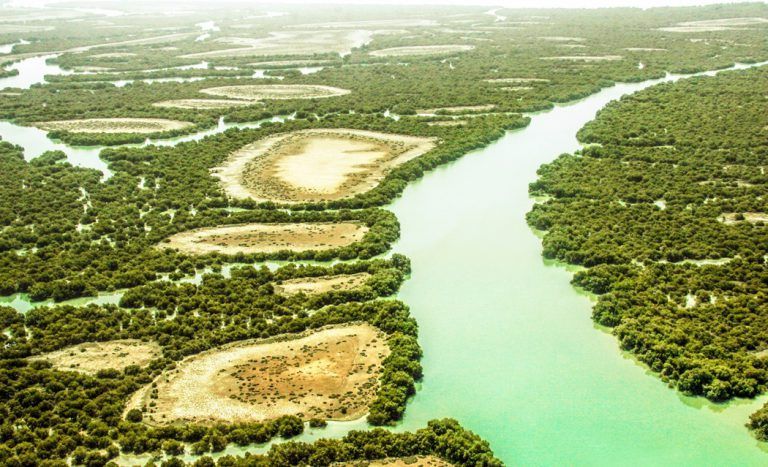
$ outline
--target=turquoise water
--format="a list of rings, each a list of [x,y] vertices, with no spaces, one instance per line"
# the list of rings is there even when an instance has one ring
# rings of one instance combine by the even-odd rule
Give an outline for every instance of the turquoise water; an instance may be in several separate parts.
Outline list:
[[[409,187],[391,208],[401,221],[402,237],[394,250],[411,257],[413,274],[399,294],[419,323],[425,375],[422,386],[408,407],[402,429],[416,429],[435,417],[453,417],[489,441],[497,456],[513,465],[768,465],[768,455],[743,425],[750,414],[767,399],[714,406],[702,399],[682,397],[618,349],[617,341],[590,321],[591,300],[570,286],[571,272],[542,260],[540,240],[526,225],[525,216],[534,203],[527,195],[528,184],[535,179],[538,166],[579,147],[574,133],[610,100],[649,85],[645,83],[612,87],[581,101],[534,116],[529,127],[511,132],[499,142],[439,169]]]

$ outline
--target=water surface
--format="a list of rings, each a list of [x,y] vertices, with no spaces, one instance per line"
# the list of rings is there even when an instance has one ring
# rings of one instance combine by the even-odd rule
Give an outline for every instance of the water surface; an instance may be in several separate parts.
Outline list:
[[[402,237],[393,250],[411,257],[413,273],[398,296],[409,305],[419,325],[425,377],[418,393],[409,405],[401,429],[417,429],[436,417],[452,417],[490,442],[495,454],[509,465],[768,465],[768,455],[744,426],[749,414],[761,407],[767,397],[716,406],[700,398],[688,398],[671,389],[618,348],[616,339],[591,321],[591,299],[570,286],[571,271],[542,260],[540,239],[526,226],[525,215],[535,202],[528,195],[528,184],[536,179],[536,168],[562,154],[580,148],[574,134],[608,102],[654,83],[621,84],[584,99],[534,116],[529,127],[511,132],[496,143],[439,169],[409,186],[391,208],[400,220]]]

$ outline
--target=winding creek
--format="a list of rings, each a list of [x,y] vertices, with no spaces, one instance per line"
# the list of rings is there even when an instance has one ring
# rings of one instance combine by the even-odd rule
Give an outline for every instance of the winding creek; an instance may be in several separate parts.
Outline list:
[[[22,126],[6,120],[0,120],[0,135],[3,140],[23,147],[25,160],[31,160],[47,151],[56,150],[63,151],[72,165],[91,168],[101,171],[106,179],[113,175],[99,155],[104,146],[72,146],[47,138],[47,132],[35,127]],[[10,68],[19,70],[19,75],[0,79],[0,91],[12,88],[28,89],[32,85],[45,82],[44,77],[48,75],[70,74],[57,65],[47,64],[46,60],[57,55],[48,55],[25,59],[10,66]],[[274,117],[268,120],[246,123],[229,123],[220,118],[216,126],[192,134],[169,138],[149,139],[142,143],[122,145],[122,147],[141,147],[149,145],[164,146],[172,146],[184,142],[199,140],[211,135],[221,133],[231,128],[257,128],[266,121],[281,122],[290,117]],[[201,80],[205,78],[161,78],[149,81],[159,82],[170,81]],[[124,85],[128,83],[116,82]]]
[[[412,258],[413,274],[399,294],[419,323],[425,376],[397,431],[418,429],[431,419],[451,416],[489,441],[496,455],[510,465],[764,465],[768,462],[768,447],[756,441],[743,426],[749,415],[763,404],[768,397],[716,405],[699,398],[688,398],[669,388],[629,356],[621,352],[614,337],[591,322],[591,298],[570,286],[572,268],[542,260],[540,240],[524,221],[534,202],[527,194],[539,166],[580,147],[574,134],[609,101],[657,83],[681,78],[670,75],[663,79],[612,86],[588,98],[533,115],[529,127],[512,131],[496,143],[431,172],[406,188],[405,193],[389,207],[400,219],[402,236],[393,249]],[[23,136],[28,129],[2,121],[0,131],[3,139],[26,146],[29,159],[40,151],[39,145],[46,135]],[[298,439],[309,441],[319,437],[340,436],[352,429],[367,427],[363,420],[352,422],[331,422],[326,429],[310,429]],[[98,148],[87,148],[69,158],[86,166],[98,160]],[[244,448],[229,447],[224,453],[259,452],[269,445]],[[120,463],[146,462],[147,456],[125,456]]]

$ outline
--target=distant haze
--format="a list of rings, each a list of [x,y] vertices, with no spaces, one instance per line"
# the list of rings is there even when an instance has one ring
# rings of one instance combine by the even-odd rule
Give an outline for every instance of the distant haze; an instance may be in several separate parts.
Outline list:
[[[461,5],[498,6],[512,8],[589,8],[612,7],[635,7],[646,8],[664,6],[690,6],[723,3],[746,3],[750,1],[740,0],[731,1],[725,0],[329,0],[223,0],[218,3],[237,3],[253,5],[262,4],[277,5],[281,3],[300,4],[322,4],[326,5],[339,4],[371,4],[375,5],[392,4],[416,5],[420,4],[439,5]],[[4,2],[0,2],[13,7],[37,7],[65,2],[70,4],[70,0],[11,0]],[[86,3],[91,4],[108,3],[113,7],[116,3],[112,1],[86,0],[72,3]],[[206,4],[210,0],[186,0],[187,4],[201,3]],[[124,1],[127,5],[142,3],[141,1]],[[753,1],[750,3],[768,3],[768,1]]]
[[[321,0],[284,0],[285,3],[340,4],[401,4],[416,5],[420,4],[441,5],[477,5],[500,6],[511,8],[590,8],[613,7],[635,7],[646,8],[664,6],[691,6],[724,3],[749,3],[748,1],[706,0],[337,0],[333,1]],[[267,1],[257,1],[249,3],[274,3]],[[757,0],[750,3],[762,3]]]

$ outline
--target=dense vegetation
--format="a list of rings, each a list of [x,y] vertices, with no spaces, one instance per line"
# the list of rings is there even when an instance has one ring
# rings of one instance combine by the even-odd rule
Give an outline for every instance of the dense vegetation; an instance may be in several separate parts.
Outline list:
[[[376,209],[326,212],[312,211],[288,212],[272,209],[230,211],[215,181],[207,172],[207,168],[243,143],[227,134],[214,142],[184,144],[174,148],[152,148],[135,155],[137,150],[105,155],[123,170],[104,183],[100,183],[100,174],[93,170],[73,167],[62,161],[60,153],[50,153],[27,163],[22,159],[20,148],[4,144],[0,148],[2,206],[0,214],[5,225],[0,242],[0,290],[5,294],[27,292],[36,300],[52,297],[59,300],[92,294],[99,290],[111,290],[136,286],[155,279],[158,273],[191,272],[207,265],[229,261],[243,262],[270,259],[313,259],[317,260],[369,258],[385,252],[398,235],[398,222],[390,212]],[[346,247],[323,251],[292,252],[288,250],[271,254],[208,255],[193,257],[155,248],[156,244],[174,233],[200,227],[251,222],[320,222],[357,220],[371,228],[363,240]],[[213,146],[217,151],[190,160],[188,150],[196,145]]]
[[[607,105],[579,134],[581,141],[592,144],[575,155],[565,155],[540,169],[540,179],[531,185],[531,193],[551,195],[553,199],[535,206],[528,216],[531,226],[545,231],[544,256],[590,267],[575,275],[573,283],[600,295],[592,313],[596,322],[612,327],[623,348],[630,351],[668,382],[685,393],[704,396],[713,401],[755,396],[767,390],[768,364],[764,350],[768,347],[768,270],[765,247],[768,243],[768,232],[761,217],[768,211],[765,196],[768,181],[764,169],[768,155],[765,85],[768,81],[768,71],[758,68],[656,86]],[[765,409],[753,418],[752,426],[765,438]]]
[[[110,291],[120,295],[120,304],[37,307],[26,313],[0,306],[0,465],[102,465],[122,453],[202,454],[302,433],[304,426],[296,416],[260,423],[148,427],[137,410],[121,416],[128,396],[184,357],[231,342],[305,331],[333,324],[366,321],[387,333],[391,350],[368,422],[382,426],[400,419],[422,373],[416,325],[405,304],[390,298],[410,271],[407,258],[378,259],[400,235],[396,217],[382,207],[398,196],[409,182],[528,123],[521,114],[589,95],[616,81],[632,81],[768,59],[765,24],[689,35],[660,30],[686,20],[768,16],[765,4],[670,9],[590,11],[501,10],[507,21],[498,21],[477,7],[363,8],[281,6],[289,15],[271,18],[258,8],[236,11],[199,5],[197,13],[165,16],[162,5],[141,4],[135,14],[103,18],[64,7],[43,9],[54,19],[24,19],[25,12],[3,11],[9,27],[0,29],[0,44],[27,39],[1,60],[4,65],[37,53],[56,53],[49,61],[75,73],[48,77],[46,83],[0,93],[0,118],[23,125],[52,120],[118,117],[152,117],[193,122],[193,128],[149,136],[163,138],[213,127],[220,120],[250,124],[283,115],[287,121],[228,131],[174,146],[118,146],[143,142],[148,135],[49,133],[67,143],[110,145],[101,154],[113,175],[71,165],[65,152],[51,152],[25,162],[22,148],[0,141],[0,294],[60,301]],[[531,213],[530,223],[546,231],[545,255],[589,266],[574,282],[602,295],[594,310],[597,321],[614,327],[623,344],[679,388],[718,400],[761,393],[768,379],[761,352],[768,347],[761,314],[765,311],[764,227],[744,214],[767,211],[760,194],[765,188],[764,96],[750,81],[766,79],[763,71],[717,79],[728,84],[726,93],[706,79],[661,87],[610,107],[580,135],[583,140],[599,144],[544,168],[533,190],[557,197]],[[309,128],[350,128],[439,138],[436,149],[389,172],[376,188],[348,199],[286,206],[228,199],[210,172],[238,148],[272,134]],[[219,465],[322,465],[353,460],[433,454],[457,465],[499,465],[486,443],[447,419],[414,433],[354,432],[340,440],[276,444],[267,454],[219,458]],[[352,220],[371,228],[361,242],[321,252],[192,256],[155,247],[172,234],[197,228],[248,222],[331,222]],[[248,54],[202,60],[184,56],[235,46],[225,38],[252,41],[308,23],[373,20],[386,22],[374,28],[372,41],[341,55],[331,52],[262,56]],[[158,342],[164,355],[145,368],[101,371],[96,376],[58,370],[25,358],[79,343],[129,338]],[[151,104],[172,99],[207,98],[199,90],[227,84],[325,84],[351,90],[351,94],[327,99],[274,100],[246,107],[200,110],[156,107]],[[283,297],[275,293],[274,284],[294,278],[360,272],[373,276],[359,289]],[[429,56],[374,57],[369,52],[390,47],[471,43],[473,51]],[[426,108],[490,105],[458,116],[460,127],[429,125],[453,120],[446,110],[418,116]],[[257,264],[265,260],[349,261],[333,265],[285,266],[273,271]],[[317,73],[303,74],[294,66],[261,63],[288,59],[325,67]],[[680,264],[682,259],[736,258],[721,267]],[[569,60],[554,56],[617,56],[619,60]],[[217,22],[209,37],[196,40],[203,21]],[[399,24],[404,12],[428,25]],[[752,422],[758,428],[768,417],[759,412]],[[516,85],[487,80],[521,78]],[[754,127],[734,132],[745,121],[756,122]],[[214,464],[210,457],[200,457],[198,465]],[[143,83],[172,77],[185,81]]]
[[[455,465],[488,466],[498,466],[503,465],[498,459],[494,458],[488,444],[472,432],[462,429],[456,421],[451,419],[429,421],[428,426],[413,433],[394,433],[379,429],[368,431],[353,431],[340,440],[323,439],[312,443],[288,442],[275,445],[264,455],[247,455],[243,458],[224,456],[218,460],[218,466],[290,466],[303,465],[324,466],[358,460],[373,460],[400,457],[406,458],[419,455],[432,455],[445,460]],[[214,462],[209,458],[202,458],[193,465],[200,466],[211,466]],[[168,465],[183,465],[179,463],[168,463]]]
[[[4,447],[0,451],[0,464],[24,465],[31,459],[63,459],[69,455],[93,460],[113,458],[119,451],[140,453],[165,449],[170,440],[192,443],[192,453],[218,451],[231,442],[242,444],[264,442],[276,435],[285,437],[300,433],[304,427],[298,418],[287,417],[263,424],[150,428],[140,423],[141,413],[120,419],[127,396],[182,358],[229,342],[300,332],[333,324],[366,321],[387,333],[391,354],[384,360],[380,387],[367,419],[374,425],[389,424],[401,418],[407,398],[415,391],[414,380],[421,378],[421,351],[417,342],[417,326],[403,303],[393,300],[375,300],[395,292],[409,270],[408,259],[395,254],[392,259],[331,266],[288,266],[273,272],[248,266],[232,269],[228,278],[214,272],[204,275],[200,284],[161,281],[130,290],[123,295],[120,306],[105,305],[38,307],[23,315],[8,307],[0,308],[1,327],[9,332],[2,336],[0,379],[5,387],[2,426]],[[128,367],[124,371],[104,370],[93,376],[53,370],[48,363],[25,361],[25,357],[79,343],[127,338],[151,340],[163,346],[163,358],[153,362],[148,368]],[[308,296],[304,294],[286,297],[274,294],[274,284],[291,278],[367,271],[372,275],[358,291],[333,291]],[[28,427],[28,434],[21,436],[18,426]]]
[[[764,24],[694,35],[661,30],[690,19],[759,17],[766,16],[764,4],[725,6],[691,9],[614,9],[599,13],[575,10],[546,11],[547,21],[531,21],[532,11],[508,10],[506,22],[498,23],[477,9],[457,8],[430,16],[419,6],[408,19],[441,19],[434,27],[404,27],[403,34],[375,34],[372,42],[352,51],[342,62],[336,54],[324,53],[265,57],[256,55],[207,58],[205,69],[177,69],[199,64],[201,59],[183,58],[186,54],[236,47],[216,40],[235,37],[250,40],[265,37],[265,29],[324,21],[377,20],[391,19],[392,12],[358,9],[340,14],[329,7],[311,14],[291,7],[289,17],[273,19],[269,24],[254,21],[255,32],[242,27],[242,21],[214,14],[209,18],[219,21],[222,29],[206,42],[182,41],[176,36],[147,45],[112,45],[64,55],[55,60],[67,67],[87,66],[103,68],[110,71],[52,77],[51,84],[35,87],[19,96],[0,96],[0,116],[25,123],[58,119],[94,117],[155,117],[192,121],[201,126],[209,126],[222,113],[230,121],[257,121],[267,112],[272,115],[287,115],[295,112],[324,115],[340,112],[379,113],[388,109],[399,115],[411,115],[418,109],[463,105],[496,104],[496,111],[524,112],[548,108],[554,103],[584,97],[617,81],[634,81],[663,76],[665,71],[688,72],[727,67],[736,61],[749,62],[768,59]],[[208,87],[232,84],[270,84],[326,84],[352,90],[352,94],[330,99],[268,101],[266,106],[201,111],[152,107],[152,103],[169,99],[207,97],[198,90]],[[279,60],[333,61],[318,73],[304,75],[284,69],[276,72],[285,80],[249,79],[257,62]],[[452,44],[470,44],[476,48],[470,52],[436,56],[373,57],[369,51],[400,46]],[[136,141],[125,135],[119,136],[59,134],[70,143],[113,144]],[[159,77],[209,77],[201,81],[178,83],[133,83],[117,89],[108,82]],[[545,58],[577,56],[619,56],[620,60],[598,61],[549,60]],[[485,80],[512,77],[534,78],[548,80],[514,85],[494,83]],[[45,40],[41,37],[39,43],[16,47],[18,53],[37,48]],[[135,23],[118,18],[119,25],[135,28]],[[454,19],[449,15],[463,13],[462,19]],[[99,44],[99,38],[93,37],[88,44]],[[547,40],[553,37],[574,40]]]

